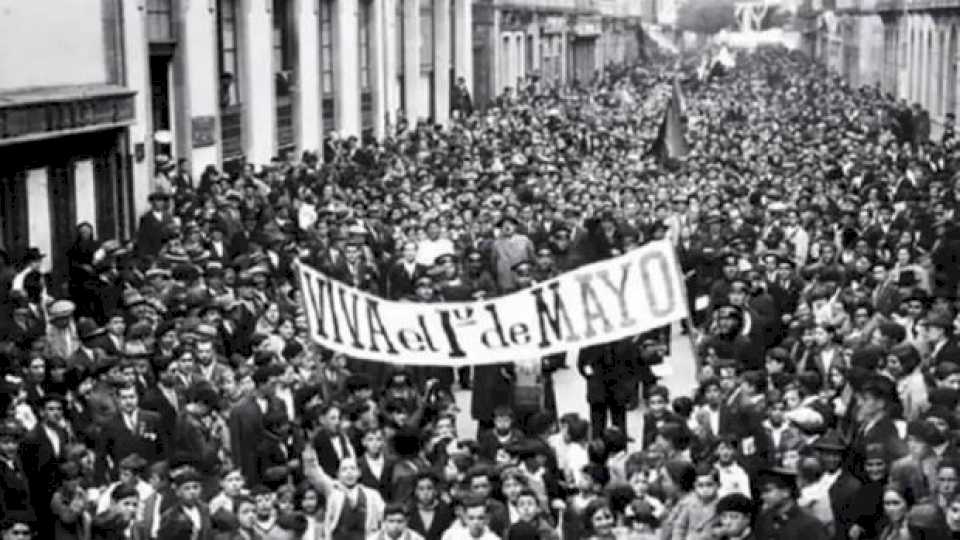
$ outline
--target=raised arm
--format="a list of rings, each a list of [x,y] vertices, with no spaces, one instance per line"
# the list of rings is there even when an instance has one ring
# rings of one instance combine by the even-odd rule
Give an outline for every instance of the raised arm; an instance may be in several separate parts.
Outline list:
[[[333,479],[329,477],[320,465],[316,451],[312,443],[308,442],[301,456],[302,458],[303,470],[305,478],[326,497],[333,491]]]

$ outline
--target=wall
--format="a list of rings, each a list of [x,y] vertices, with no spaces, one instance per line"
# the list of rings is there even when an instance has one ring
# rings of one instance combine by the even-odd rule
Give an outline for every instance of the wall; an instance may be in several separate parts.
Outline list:
[[[105,57],[103,13],[100,0],[0,0],[0,35],[7,46],[0,47],[0,87],[5,89],[55,85],[100,83],[108,82]]]

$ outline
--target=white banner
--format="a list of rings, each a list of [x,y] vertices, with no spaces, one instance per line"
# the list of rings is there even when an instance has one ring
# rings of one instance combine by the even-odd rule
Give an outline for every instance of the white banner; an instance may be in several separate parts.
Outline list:
[[[489,364],[543,356],[632,336],[682,319],[688,314],[681,271],[671,244],[665,240],[650,243],[619,257],[585,266],[512,294],[483,301],[422,303],[386,300],[332,279],[316,270],[301,264],[299,269],[305,307],[312,337],[319,345],[354,357],[400,364],[445,365]]]

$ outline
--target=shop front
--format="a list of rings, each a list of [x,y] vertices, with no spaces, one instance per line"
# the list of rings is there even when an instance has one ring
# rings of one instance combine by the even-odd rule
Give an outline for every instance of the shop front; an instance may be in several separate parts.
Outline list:
[[[0,93],[0,243],[15,258],[23,254],[27,247],[37,247],[49,255],[45,265],[62,273],[66,269],[65,253],[73,241],[77,223],[89,222],[99,239],[128,238],[132,232],[134,208],[126,128],[134,119],[133,92],[122,87],[104,84],[46,88],[39,90]],[[63,275],[53,274],[54,282],[62,281]],[[142,145],[136,152],[143,153]]]

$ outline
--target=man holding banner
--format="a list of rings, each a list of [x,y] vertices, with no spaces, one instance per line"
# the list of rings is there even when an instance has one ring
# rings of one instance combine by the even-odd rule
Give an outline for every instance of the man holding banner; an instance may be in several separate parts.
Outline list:
[[[395,302],[374,296],[340,281],[304,264],[299,266],[298,272],[311,339],[324,347],[352,356],[410,365],[454,366],[499,363],[521,357],[540,356],[619,340],[684,318],[687,313],[682,274],[671,243],[665,240],[651,243],[619,257],[591,264],[532,287],[496,299],[457,303],[438,302],[423,306]]]

